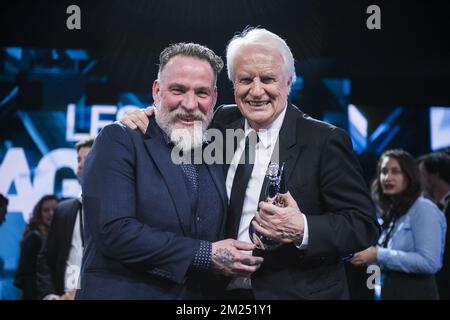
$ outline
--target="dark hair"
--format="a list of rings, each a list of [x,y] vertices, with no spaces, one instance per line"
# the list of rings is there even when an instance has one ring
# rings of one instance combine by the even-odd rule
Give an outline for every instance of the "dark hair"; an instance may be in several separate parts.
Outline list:
[[[440,178],[446,182],[446,183],[450,184],[450,155],[446,153],[442,152],[436,152],[421,156],[417,160],[417,164],[423,163],[424,167],[429,174],[438,174]]]
[[[400,149],[386,150],[380,157],[377,166],[376,176],[372,184],[372,196],[374,200],[381,209],[381,215],[384,221],[383,228],[389,225],[391,221],[395,220],[404,215],[420,195],[421,191],[420,178],[418,166],[413,157],[406,151]],[[405,178],[406,187],[404,191],[397,195],[389,196],[383,193],[380,181],[381,167],[382,161],[387,157],[393,158],[397,160]]]
[[[58,198],[54,195],[45,195],[37,202],[33,209],[32,215],[29,222],[24,231],[23,235],[23,239],[25,239],[28,234],[29,233],[33,230],[39,229],[45,233],[48,231],[48,227],[44,225],[42,217],[42,210],[43,204],[47,201],[51,200],[55,200],[58,201]]]
[[[76,143],[75,146],[77,152],[79,152],[80,149],[84,147],[92,147],[94,140],[94,138],[87,138],[82,140],[81,140]]]
[[[0,225],[3,223],[6,217],[7,211],[8,202],[9,202],[7,198],[0,193]]]
[[[9,202],[8,198],[7,198],[0,193],[0,208],[6,208]]]
[[[159,63],[158,78],[160,78],[161,73],[168,62],[174,57],[179,55],[197,58],[201,60],[207,61],[211,66],[214,73],[215,80],[217,81],[218,76],[223,68],[224,65],[223,60],[210,49],[206,47],[199,44],[193,43],[177,43],[171,45],[163,50],[160,55],[159,59]]]

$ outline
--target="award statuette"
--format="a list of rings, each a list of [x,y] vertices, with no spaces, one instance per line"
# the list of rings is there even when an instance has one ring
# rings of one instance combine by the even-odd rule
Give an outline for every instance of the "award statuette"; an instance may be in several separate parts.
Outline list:
[[[268,182],[265,192],[266,197],[266,201],[280,207],[284,207],[285,205],[280,195],[288,192],[284,172],[284,163],[270,163],[266,172],[266,178]],[[254,217],[249,226],[249,234],[251,241],[257,245],[259,249],[270,250],[274,250],[282,244],[275,241],[265,236],[260,234],[253,228],[252,223],[254,221]],[[253,238],[257,237],[258,239]]]

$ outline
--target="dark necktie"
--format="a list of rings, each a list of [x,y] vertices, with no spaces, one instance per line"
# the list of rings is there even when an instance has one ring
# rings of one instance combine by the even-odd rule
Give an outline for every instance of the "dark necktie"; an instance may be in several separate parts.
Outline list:
[[[247,136],[245,142],[245,147],[236,170],[231,190],[226,227],[225,234],[227,238],[237,238],[238,229],[242,212],[246,191],[253,168],[255,157],[255,147],[259,139],[255,131],[251,131]]]
[[[191,160],[180,164],[180,166],[192,189],[196,194],[198,191],[198,184],[199,186],[198,177],[198,166],[194,164],[194,159],[195,161],[194,154],[194,150],[191,150],[190,154],[189,152],[190,159]]]
[[[198,190],[198,175],[197,168],[195,164],[180,164],[181,168],[194,191],[197,192]]]

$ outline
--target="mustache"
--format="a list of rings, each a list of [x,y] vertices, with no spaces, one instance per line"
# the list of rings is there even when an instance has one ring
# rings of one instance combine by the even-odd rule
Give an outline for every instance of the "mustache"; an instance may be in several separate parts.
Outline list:
[[[172,119],[178,119],[186,121],[204,121],[204,114],[200,111],[197,109],[191,112],[186,112],[185,110],[181,109],[174,109],[170,114]]]

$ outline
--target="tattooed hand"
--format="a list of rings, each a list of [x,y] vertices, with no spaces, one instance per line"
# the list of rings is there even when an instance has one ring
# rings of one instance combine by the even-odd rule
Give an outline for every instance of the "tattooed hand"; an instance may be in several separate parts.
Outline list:
[[[219,241],[212,244],[212,268],[226,276],[235,277],[247,276],[256,271],[260,266],[263,261],[263,258],[254,256],[240,251],[240,250],[249,251],[254,250],[256,245],[232,239],[228,239]]]

